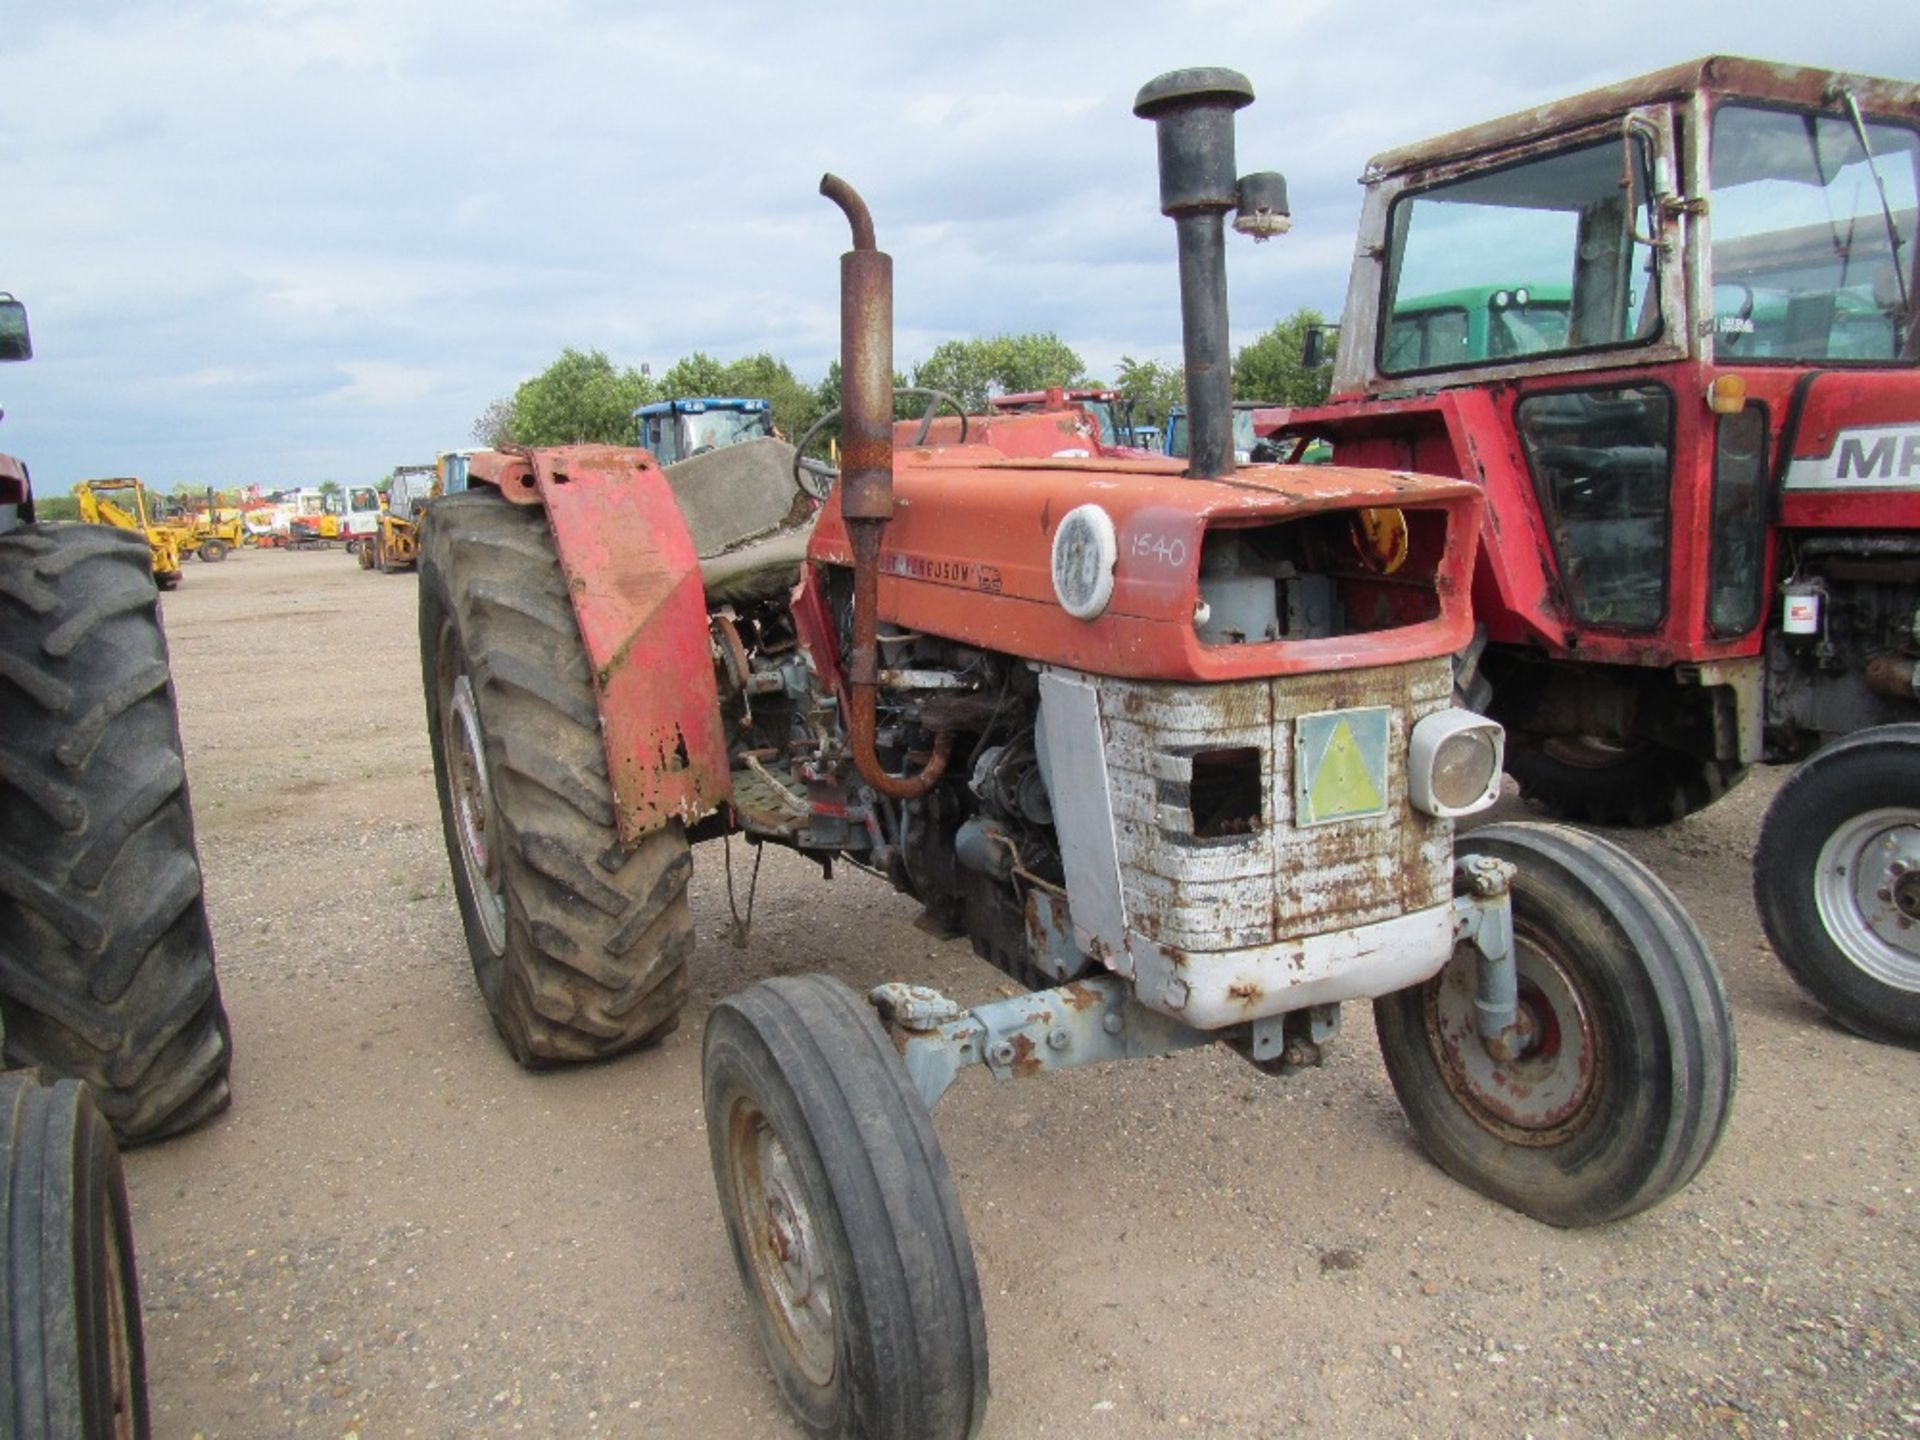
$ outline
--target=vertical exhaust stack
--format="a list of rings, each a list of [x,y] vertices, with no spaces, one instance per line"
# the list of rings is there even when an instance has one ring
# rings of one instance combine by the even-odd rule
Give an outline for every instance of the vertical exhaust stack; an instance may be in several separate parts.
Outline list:
[[[846,669],[850,686],[849,744],[858,774],[878,793],[907,800],[927,793],[944,773],[953,743],[951,733],[938,734],[928,764],[915,776],[893,776],[884,769],[875,749],[877,693],[879,682],[877,627],[879,553],[882,532],[894,513],[893,475],[892,262],[889,254],[877,250],[873,222],[866,203],[848,183],[831,173],[821,179],[820,192],[845,212],[852,232],[852,249],[841,256],[841,376],[842,382],[840,503],[854,557],[853,636]]]
[[[1161,211],[1176,222],[1182,313],[1185,380],[1191,437],[1189,476],[1210,479],[1231,474],[1235,467],[1232,427],[1231,365],[1224,246],[1224,216],[1238,206],[1246,211],[1235,226],[1262,238],[1286,229],[1284,181],[1269,172],[1236,181],[1234,114],[1255,98],[1247,77],[1227,68],[1205,67],[1170,72],[1147,83],[1137,95],[1133,113],[1156,123]]]

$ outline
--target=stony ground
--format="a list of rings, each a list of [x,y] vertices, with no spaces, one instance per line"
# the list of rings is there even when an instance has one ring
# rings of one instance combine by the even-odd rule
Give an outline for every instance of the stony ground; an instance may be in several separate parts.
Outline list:
[[[700,1025],[714,999],[762,975],[823,969],[861,988],[891,977],[927,981],[973,1003],[1001,992],[998,974],[911,927],[916,907],[856,872],[825,884],[816,867],[770,852],[746,949],[731,948],[720,850],[697,854],[697,991],[682,1028],[657,1049],[584,1070],[536,1075],[517,1070],[494,1037],[471,980],[439,832],[419,695],[412,578],[361,573],[343,554],[241,553],[222,566],[195,565],[165,603],[221,973],[237,1049],[232,1112],[200,1133],[129,1156],[158,1437],[784,1437],[795,1434],[761,1359],[717,1217],[697,1092]],[[1325,1068],[1281,1081],[1215,1051],[1006,1087],[965,1079],[936,1115],[976,1245],[993,1351],[988,1437],[1704,1434],[1894,1436],[1920,1432],[1919,1055],[1861,1042],[1822,1020],[1770,955],[1751,910],[1746,865],[1772,780],[1761,776],[1711,812],[1656,834],[1621,837],[1675,887],[1713,941],[1737,1015],[1739,1102],[1720,1153],[1696,1185],[1653,1213],[1600,1231],[1560,1233],[1491,1205],[1447,1180],[1419,1154],[1380,1066],[1366,1008],[1353,1005]]]

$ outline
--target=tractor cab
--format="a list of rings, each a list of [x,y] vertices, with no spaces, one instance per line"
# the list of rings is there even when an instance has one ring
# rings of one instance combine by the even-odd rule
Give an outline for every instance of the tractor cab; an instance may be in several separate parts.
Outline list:
[[[636,410],[637,445],[652,452],[662,466],[725,446],[774,435],[769,402],[760,398],[705,397],[669,400],[643,406]]]
[[[1118,390],[1052,387],[1046,390],[1007,393],[988,397],[988,407],[991,414],[1022,414],[1056,410],[1066,405],[1077,407],[1091,416],[1099,426],[1099,440],[1109,447],[1136,446],[1131,403]]]
[[[0,534],[32,519],[30,487],[24,463],[8,455],[0,454]],[[8,292],[0,292],[0,361],[22,361],[32,358],[32,348],[25,306]]]
[[[1716,56],[1375,157],[1362,177],[1367,190],[1330,402],[1277,415],[1263,429],[1297,446],[1318,435],[1332,443],[1340,463],[1386,464],[1483,478],[1506,533],[1490,530],[1475,602],[1491,638],[1543,655],[1642,666],[1698,665],[1758,654],[1773,587],[1795,564],[1768,521],[1776,513],[1791,532],[1920,526],[1920,395],[1914,318],[1916,190],[1920,183],[1920,86]]]
[[[1256,429],[1256,411],[1267,407],[1254,402],[1234,402],[1232,418],[1233,447],[1237,463],[1249,462],[1258,439]],[[1164,454],[1175,457],[1188,458],[1190,442],[1190,428],[1186,405],[1176,405],[1170,408],[1166,424]]]

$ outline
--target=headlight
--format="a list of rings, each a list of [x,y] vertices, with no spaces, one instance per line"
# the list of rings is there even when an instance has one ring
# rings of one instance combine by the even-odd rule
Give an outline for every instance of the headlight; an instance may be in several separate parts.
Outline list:
[[[1449,818],[1474,813],[1489,807],[1498,796],[1504,745],[1504,731],[1500,725],[1468,711],[1451,709],[1429,715],[1415,725],[1409,743],[1408,765],[1409,797],[1416,810],[1438,817]]]
[[[1065,514],[1053,537],[1051,553],[1051,576],[1056,595],[1063,608],[1078,619],[1091,620],[1103,613],[1112,596],[1118,549],[1115,526],[1110,516],[1096,504],[1085,504]]]

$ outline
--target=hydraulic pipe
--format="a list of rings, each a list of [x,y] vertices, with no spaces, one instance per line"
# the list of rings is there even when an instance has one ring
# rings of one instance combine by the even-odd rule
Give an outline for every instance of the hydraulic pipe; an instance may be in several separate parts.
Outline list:
[[[841,372],[842,386],[840,502],[854,556],[853,636],[847,666],[850,689],[849,742],[857,773],[877,792],[902,800],[924,795],[943,776],[954,742],[950,732],[937,733],[929,762],[914,776],[895,776],[886,771],[876,752],[876,709],[879,672],[877,630],[879,552],[882,533],[894,510],[892,428],[892,305],[891,256],[877,250],[871,213],[848,182],[828,173],[821,181],[820,192],[839,206],[849,219],[853,248],[841,257]]]

